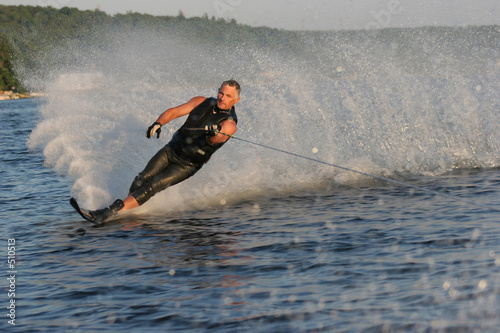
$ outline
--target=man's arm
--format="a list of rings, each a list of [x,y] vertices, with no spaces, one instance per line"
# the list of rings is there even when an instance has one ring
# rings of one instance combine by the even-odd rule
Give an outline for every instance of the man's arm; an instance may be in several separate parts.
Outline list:
[[[174,119],[184,116],[188,114],[196,108],[201,103],[206,100],[206,97],[198,96],[191,99],[191,100],[184,104],[168,109],[159,116],[156,122],[160,123],[162,126],[168,123]]]
[[[214,144],[222,143],[226,141],[230,138],[228,135],[233,135],[236,131],[237,129],[237,125],[235,121],[233,120],[227,120],[223,122],[222,121],[220,133],[218,133],[214,136],[210,137],[208,137],[208,143],[213,145]],[[225,134],[220,134],[223,133]]]

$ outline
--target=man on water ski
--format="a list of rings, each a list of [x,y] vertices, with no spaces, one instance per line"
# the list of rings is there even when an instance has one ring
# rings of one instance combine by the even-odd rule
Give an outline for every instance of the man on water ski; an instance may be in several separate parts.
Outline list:
[[[237,130],[237,119],[234,106],[238,102],[241,89],[239,84],[233,80],[223,81],[219,89],[217,98],[208,98],[200,96],[194,97],[186,103],[166,110],[158,118],[148,129],[146,133],[148,139],[155,135],[159,138],[162,126],[179,117],[189,115],[186,121],[174,134],[170,142],[153,156],[143,171],[139,173],[131,184],[128,197],[123,200],[118,199],[111,205],[105,208],[94,211],[88,211],[80,209],[75,200],[71,198],[71,203],[82,216],[90,222],[99,223],[104,221],[121,210],[136,208],[146,202],[155,194],[192,176],[208,161],[212,154],[224,144]]]

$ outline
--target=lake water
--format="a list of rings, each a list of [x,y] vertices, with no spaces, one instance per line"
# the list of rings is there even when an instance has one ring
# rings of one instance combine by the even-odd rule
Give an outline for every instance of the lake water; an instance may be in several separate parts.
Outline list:
[[[45,167],[42,152],[27,150],[25,142],[38,116],[41,101],[23,100],[1,103],[2,139],[2,192],[1,203],[4,255],[8,239],[15,239],[16,265],[15,295],[16,327],[10,326],[6,315],[1,322],[2,331],[94,332],[99,331],[280,332],[343,331],[461,331],[494,332],[498,328],[500,311],[500,227],[498,213],[398,186],[367,182],[357,186],[338,185],[243,200],[217,208],[185,211],[162,215],[141,213],[97,228],[83,222],[67,203],[72,181]],[[413,185],[439,191],[447,191],[467,200],[499,206],[500,174],[497,169],[485,170],[462,170],[440,176],[405,179]],[[9,299],[4,291],[2,304],[7,306]],[[4,260],[4,277],[8,275]]]

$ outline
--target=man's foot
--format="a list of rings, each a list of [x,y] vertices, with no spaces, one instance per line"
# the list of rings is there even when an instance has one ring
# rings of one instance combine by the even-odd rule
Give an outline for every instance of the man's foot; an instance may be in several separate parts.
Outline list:
[[[105,208],[93,211],[89,211],[89,212],[93,219],[91,222],[96,223],[101,223],[108,219],[110,217],[115,214],[119,211],[124,207],[124,203],[121,199],[117,199],[113,204]]]

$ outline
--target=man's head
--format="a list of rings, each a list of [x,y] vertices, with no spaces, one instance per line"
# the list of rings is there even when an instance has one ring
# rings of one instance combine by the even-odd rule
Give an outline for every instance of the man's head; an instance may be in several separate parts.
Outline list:
[[[234,80],[228,80],[224,81],[219,89],[217,101],[217,105],[220,109],[225,110],[231,109],[238,102],[240,98],[239,96],[241,91],[240,85]]]

